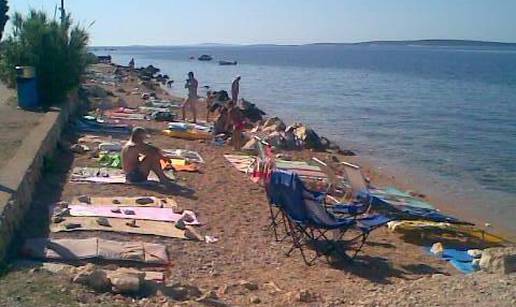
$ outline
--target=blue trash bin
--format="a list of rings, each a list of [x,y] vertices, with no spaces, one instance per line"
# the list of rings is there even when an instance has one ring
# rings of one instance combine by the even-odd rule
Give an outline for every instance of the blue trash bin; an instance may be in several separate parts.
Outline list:
[[[26,66],[16,66],[16,81],[18,101],[18,105],[23,109],[36,109],[40,107],[39,97],[38,93],[37,84],[37,80],[34,67]]]

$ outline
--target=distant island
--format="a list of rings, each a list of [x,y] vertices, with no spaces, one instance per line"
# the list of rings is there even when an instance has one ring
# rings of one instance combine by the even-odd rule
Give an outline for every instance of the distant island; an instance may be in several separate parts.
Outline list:
[[[216,43],[184,44],[186,45],[138,45],[116,46],[90,46],[91,50],[111,48],[156,48],[179,47],[191,47],[205,48],[228,47],[289,47],[312,46],[425,46],[448,47],[497,47],[516,48],[516,43],[511,43],[487,41],[467,40],[435,39],[425,39],[423,40],[383,40],[352,43],[319,43],[297,44],[271,44],[267,43],[259,44],[238,44]]]
[[[511,43],[497,42],[487,41],[465,40],[458,40],[436,39],[427,39],[425,40],[398,40],[388,41],[384,40],[380,41],[373,41],[354,43],[320,43],[308,44],[311,45],[370,45],[390,45],[413,46],[439,46],[448,47],[465,46],[472,47],[470,46],[479,47],[516,47],[516,43]]]

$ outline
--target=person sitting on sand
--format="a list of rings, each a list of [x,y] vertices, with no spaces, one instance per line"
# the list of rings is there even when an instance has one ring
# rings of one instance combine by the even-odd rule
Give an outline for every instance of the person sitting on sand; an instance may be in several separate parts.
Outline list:
[[[239,89],[240,87],[239,83],[241,79],[241,76],[237,76],[232,83],[231,90],[231,94],[232,100],[236,103],[234,104],[238,104]]]
[[[188,79],[186,81],[185,88],[188,89],[188,95],[184,102],[182,106],[182,117],[183,121],[186,120],[186,107],[190,108],[193,114],[193,121],[195,124],[197,115],[196,104],[198,97],[197,91],[198,89],[198,82],[194,77],[194,73],[189,71],[188,75]]]
[[[124,146],[121,152],[122,165],[128,182],[133,183],[140,183],[146,181],[149,175],[150,171],[153,171],[158,177],[162,184],[169,184],[173,183],[173,180],[166,176],[163,171],[160,161],[167,159],[161,152],[159,148],[144,142],[147,134],[144,128],[139,127],[135,127],[132,131],[129,141]]]
[[[241,142],[241,134],[245,126],[246,121],[244,116],[241,110],[233,100],[230,100],[227,105],[228,105],[228,123],[227,121],[228,126],[232,126],[232,139],[233,145],[235,150],[240,150],[242,146]],[[227,127],[228,132],[230,127]]]

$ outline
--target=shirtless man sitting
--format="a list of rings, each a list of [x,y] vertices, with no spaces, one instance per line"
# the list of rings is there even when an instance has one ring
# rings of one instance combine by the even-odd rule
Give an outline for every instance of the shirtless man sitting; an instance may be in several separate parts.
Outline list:
[[[121,154],[123,169],[126,174],[127,181],[131,183],[140,183],[146,181],[151,170],[158,176],[161,183],[167,185],[173,183],[173,180],[166,176],[163,171],[160,161],[167,158],[162,154],[160,149],[156,147],[144,142],[146,135],[145,129],[140,127],[135,127],[133,130],[130,138],[123,148]]]

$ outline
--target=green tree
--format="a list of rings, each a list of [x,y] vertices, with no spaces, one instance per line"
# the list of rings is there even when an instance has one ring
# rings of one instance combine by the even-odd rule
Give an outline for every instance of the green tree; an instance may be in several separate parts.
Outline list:
[[[38,90],[43,105],[47,106],[64,101],[68,92],[79,85],[80,79],[87,65],[87,47],[89,36],[85,29],[77,25],[73,25],[70,15],[65,16],[62,22],[54,19],[49,19],[45,13],[41,11],[31,10],[27,16],[23,16],[19,13],[15,13],[12,18],[13,31],[4,43],[2,60],[0,58],[0,78],[8,84],[13,86],[16,78],[15,65],[35,66],[38,79]]]
[[[1,40],[4,28],[4,27],[9,18],[7,14],[8,10],[7,0],[0,0],[0,38]]]

